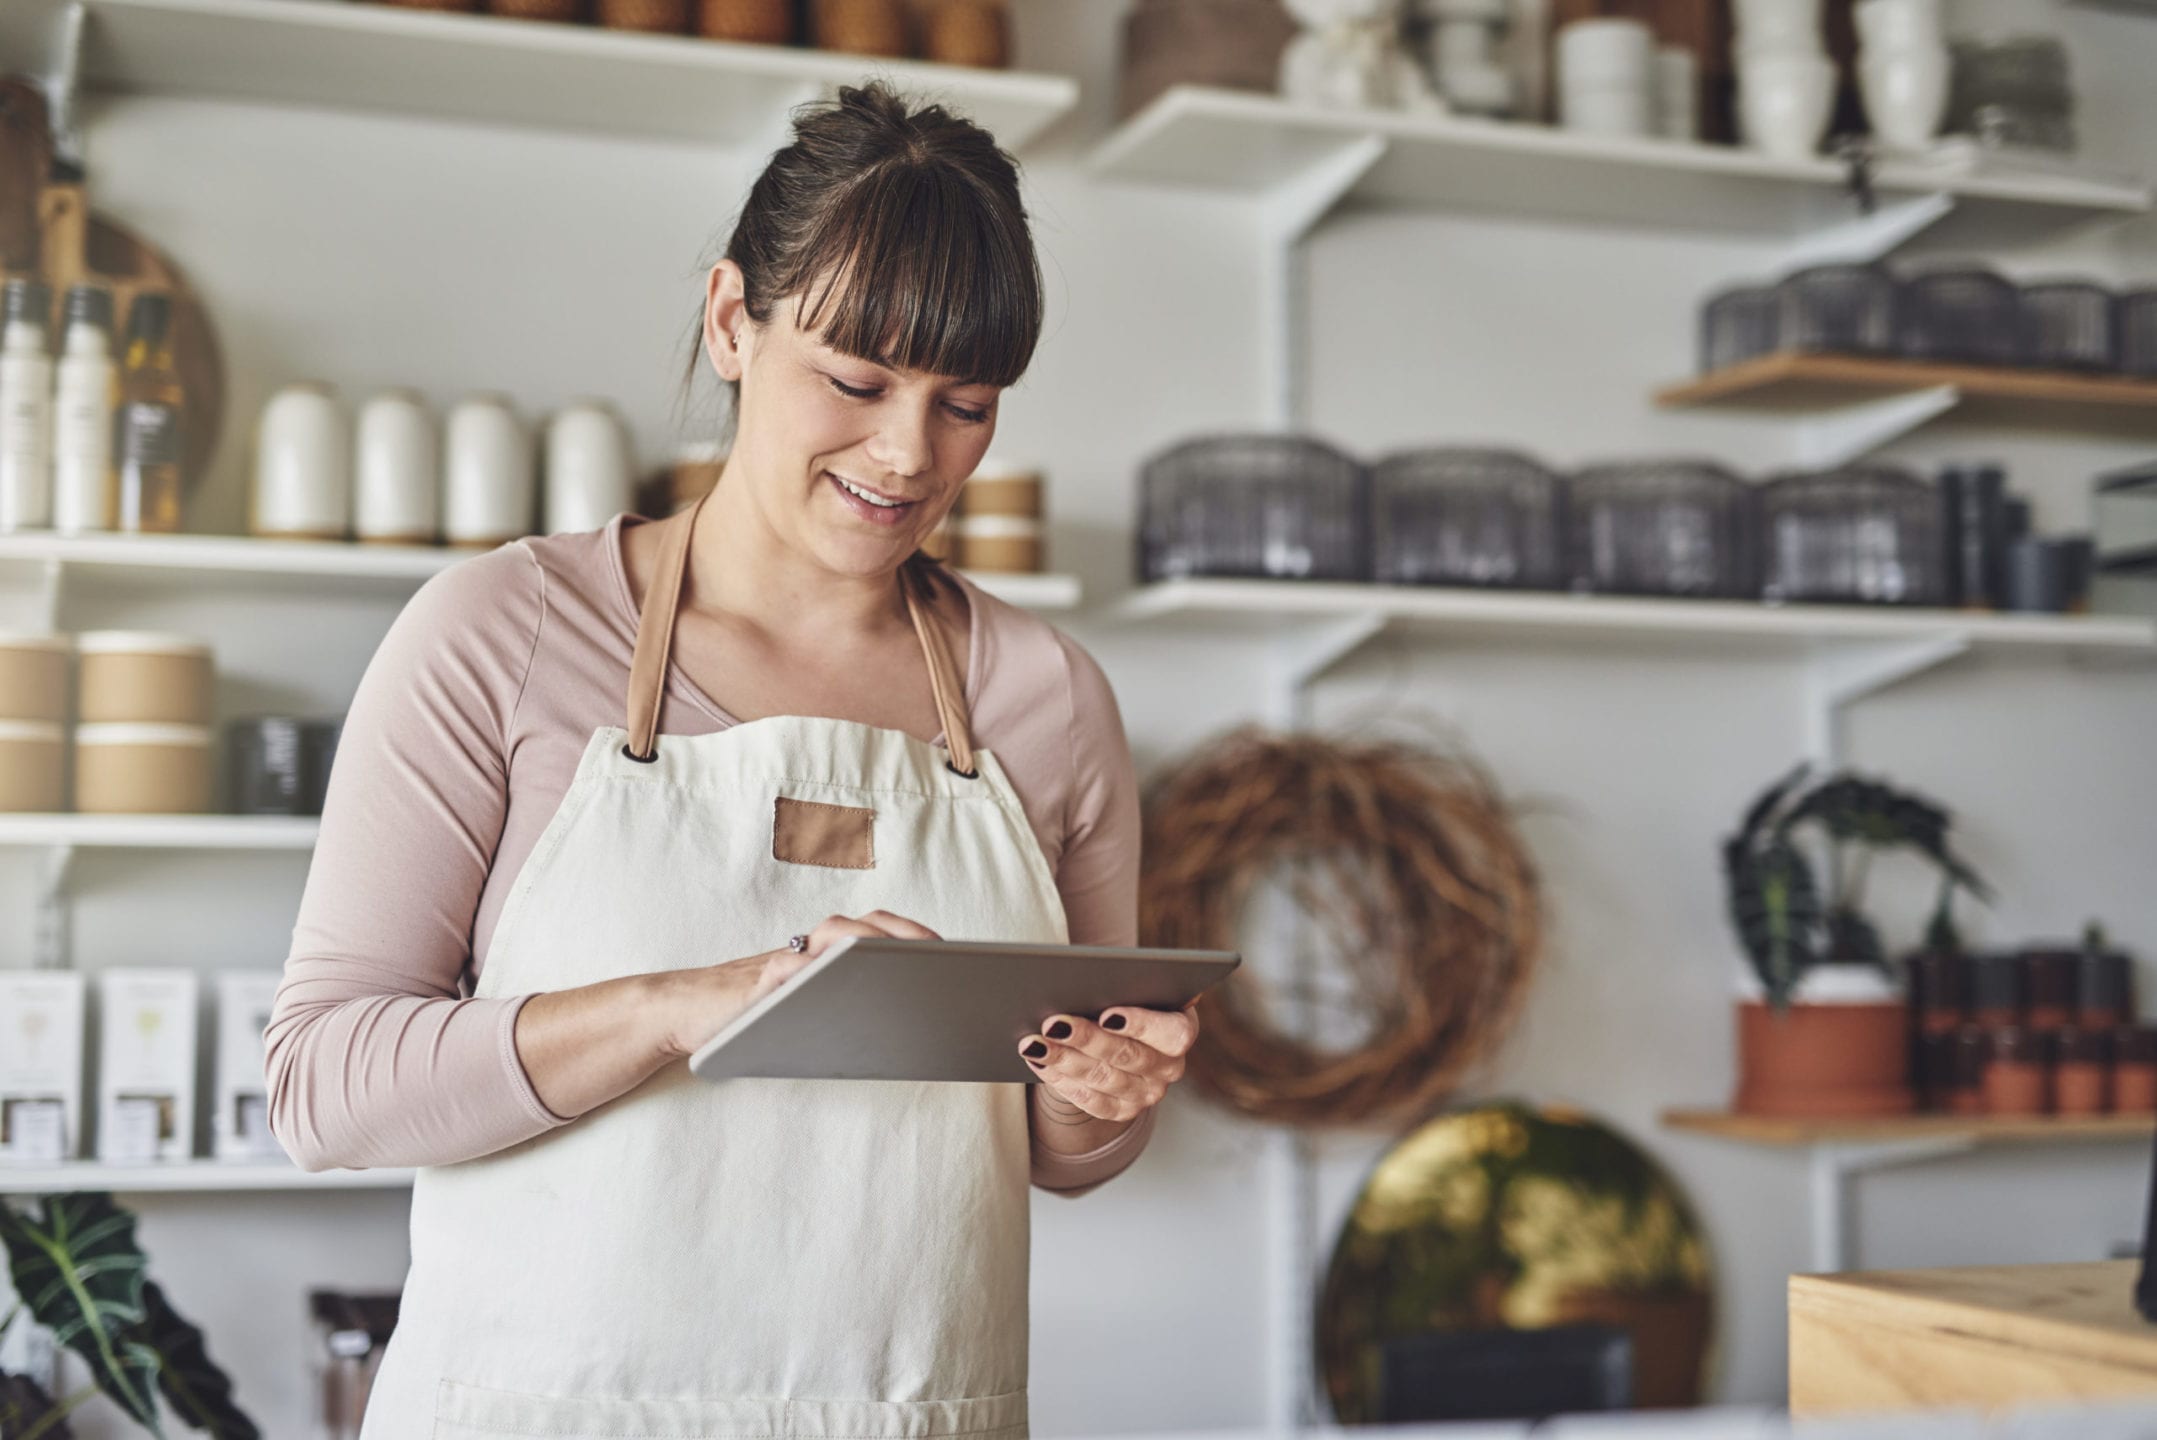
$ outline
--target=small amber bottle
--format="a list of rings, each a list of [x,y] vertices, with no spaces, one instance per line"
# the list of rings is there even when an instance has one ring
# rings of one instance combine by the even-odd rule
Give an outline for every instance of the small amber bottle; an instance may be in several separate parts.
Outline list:
[[[2023,951],[2025,1024],[2038,1033],[2055,1032],[2073,1023],[2077,1006],[2078,952],[2064,947]]]
[[[2106,1113],[2112,1106],[2112,1073],[2109,1037],[2104,1032],[2069,1028],[2055,1033],[2054,1102],[2058,1115],[2088,1116]]]
[[[1950,1080],[1940,1107],[1952,1114],[1963,1115],[1983,1114],[1987,1107],[1984,1080],[1989,1061],[1990,1039],[1989,1033],[1973,1024],[1960,1028],[1951,1039],[1949,1070]]]
[[[144,292],[131,305],[119,403],[115,419],[115,502],[110,509],[120,530],[138,532],[177,532],[181,525],[184,395],[172,358],[172,298],[165,293]]]
[[[1992,1115],[2031,1116],[2047,1114],[2051,1107],[2051,1080],[2048,1037],[2020,1026],[1997,1027],[1989,1032],[1990,1048],[1983,1079],[1984,1109]]]
[[[1970,1009],[1972,1019],[1980,1026],[1988,1029],[2022,1025],[2025,1000],[2025,972],[2020,954],[2009,952],[1985,954],[1975,957],[1973,962]]]
[[[2143,1114],[2157,1112],[2157,1028],[2146,1026],[2126,1026],[2113,1031],[2113,1105],[2117,1112]]]

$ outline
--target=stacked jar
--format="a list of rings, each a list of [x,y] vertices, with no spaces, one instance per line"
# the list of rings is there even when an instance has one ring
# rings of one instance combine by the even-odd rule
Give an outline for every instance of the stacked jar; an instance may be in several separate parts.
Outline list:
[[[211,724],[215,678],[210,647],[188,637],[142,632],[87,632],[77,637],[78,670],[74,797],[76,810],[89,813],[202,813],[212,808]]]
[[[1970,972],[1969,957],[1954,951],[1927,951],[1911,956],[1906,964],[1911,1021],[1911,1080],[1921,1108],[1940,1111],[1979,1108],[1965,1092],[1957,1046],[1968,1019]]]
[[[1045,568],[1044,513],[1045,478],[1037,469],[988,460],[965,485],[953,510],[950,526],[950,559],[961,569],[994,573],[1038,573]]]
[[[1911,957],[1913,1073],[1927,1108],[1950,1113],[2019,1116],[2157,1112],[2157,1028],[2136,1025],[2131,960],[2093,937],[2080,948],[2045,946],[1973,957],[1928,953]]]
[[[69,641],[64,636],[45,634],[0,634],[0,810],[15,812],[50,812],[64,808],[64,725],[67,703]]]

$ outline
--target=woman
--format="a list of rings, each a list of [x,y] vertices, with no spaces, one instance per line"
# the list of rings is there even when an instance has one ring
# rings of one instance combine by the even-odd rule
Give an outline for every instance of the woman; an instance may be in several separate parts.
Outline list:
[[[915,555],[989,445],[999,394],[1026,369],[1041,326],[1040,279],[1011,161],[972,124],[870,87],[805,113],[753,189],[702,307],[702,354],[736,393],[737,434],[723,484],[682,517],[520,543],[455,567],[424,587],[387,636],[353,704],[268,1044],[275,1131],[304,1167],[418,1165],[405,1306],[365,1420],[368,1440],[432,1437],[1017,1436],[1026,1432],[1028,1183],[1076,1193],[1129,1165],[1196,1032],[1191,1015],[1119,1008],[1096,1018],[1056,1015],[1020,1044],[1039,1086],[694,1080],[682,1059],[841,935],[1133,943],[1138,832],[1134,773],[1111,691],[1092,660],[1059,633]]]

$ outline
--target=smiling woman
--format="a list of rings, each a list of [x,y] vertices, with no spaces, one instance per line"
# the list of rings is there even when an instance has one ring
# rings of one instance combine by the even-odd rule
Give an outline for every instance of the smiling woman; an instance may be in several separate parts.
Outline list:
[[[1136,778],[1112,691],[1092,658],[1066,637],[918,553],[991,442],[1002,392],[1025,371],[1041,328],[1041,284],[1012,161],[969,121],[870,87],[807,110],[752,191],[700,309],[698,361],[736,391],[735,442],[720,485],[681,516],[523,541],[452,568],[421,589],[372,661],[349,713],[267,1048],[274,1130],[304,1167],[415,1166],[411,1277],[363,1428],[368,1440],[780,1435],[846,1440],[1014,1440],[1027,1430],[1028,1185],[1076,1196],[1130,1165],[1197,1032],[1190,1014],[1117,1006],[1097,1016],[1053,1015],[1017,1043],[1037,1085],[695,1079],[681,1061],[842,936],[1135,944],[1139,823]]]

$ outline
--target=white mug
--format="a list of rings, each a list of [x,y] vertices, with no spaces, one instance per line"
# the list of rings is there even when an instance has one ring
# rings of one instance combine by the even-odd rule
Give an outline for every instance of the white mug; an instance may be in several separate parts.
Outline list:
[[[264,408],[258,420],[251,528],[258,535],[291,538],[344,539],[349,522],[351,491],[349,430],[333,390],[320,382],[298,382],[279,390]]]
[[[602,400],[578,400],[556,413],[546,431],[544,521],[547,534],[599,529],[633,505],[634,472],[626,432],[610,407]]]
[[[1654,35],[1647,25],[1640,21],[1615,18],[1600,18],[1575,21],[1559,30],[1557,47],[1560,89],[1622,87],[1647,89],[1652,83],[1654,63]]]
[[[444,537],[450,544],[477,547],[496,545],[531,534],[536,497],[531,437],[502,394],[483,394],[466,397],[454,406],[447,421],[444,472]]]
[[[1692,50],[1683,46],[1665,46],[1658,49],[1655,88],[1656,111],[1655,132],[1666,138],[1690,140],[1698,137],[1698,86],[1696,58]]]
[[[355,533],[360,540],[382,543],[431,544],[438,538],[441,505],[437,446],[433,420],[420,396],[413,390],[397,389],[377,393],[362,407],[357,421],[355,481]]]

